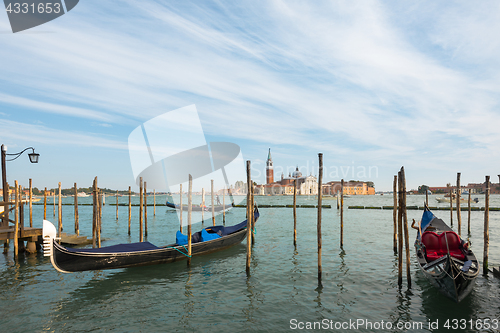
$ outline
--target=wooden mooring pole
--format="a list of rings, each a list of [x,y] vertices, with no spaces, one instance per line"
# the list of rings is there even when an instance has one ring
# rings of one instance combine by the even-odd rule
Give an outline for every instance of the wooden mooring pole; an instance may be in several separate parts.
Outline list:
[[[398,173],[398,286],[401,287],[402,285],[402,278],[403,256],[403,230],[402,199],[402,179],[401,170]]]
[[[192,211],[192,176],[193,175],[189,174],[188,196],[188,256],[187,261],[188,267],[191,263],[192,249],[192,231],[191,227]]]
[[[140,207],[139,212],[140,236],[140,242],[143,242],[143,180],[141,176],[140,178]]]
[[[92,240],[93,248],[96,248],[97,221],[98,215],[97,207],[98,203],[97,194],[97,175],[94,179],[93,186],[93,209],[92,230]]]
[[[211,179],[211,195],[212,217],[213,226],[215,226],[215,218],[214,201],[214,181],[215,180]]]
[[[250,206],[250,211],[251,229],[251,233],[250,233],[252,241],[252,245],[254,245],[255,241],[255,233],[254,235],[255,228],[254,209],[254,188],[253,181],[251,181],[250,192],[250,199],[251,197]]]
[[[341,183],[340,202],[340,246],[342,250],[343,248],[343,213],[344,195],[344,179],[341,179]]]
[[[74,215],[75,229],[75,233],[78,237],[79,235],[79,221],[78,204],[77,185],[76,181],[74,184]]]
[[[490,176],[486,176],[485,179],[486,186],[485,195],[485,202],[484,225],[484,244],[483,267],[483,274],[486,275],[488,274],[488,265],[489,243],[489,206],[490,184]]]
[[[131,233],[131,186],[129,186],[128,195],[129,200],[128,209],[128,235],[132,234]]]
[[[251,171],[250,167],[251,165],[249,160],[246,161],[247,184],[247,209],[246,213],[247,217],[247,242],[246,265],[246,272],[248,276],[250,274],[251,254],[251,212],[250,214],[251,208],[251,197],[250,199],[251,191]]]
[[[223,225],[225,225],[225,209],[226,211],[225,206],[225,192],[226,190],[224,186],[223,193]]]
[[[458,235],[461,236],[461,212],[460,207],[461,191],[460,180],[461,172],[457,173],[457,178],[456,201],[457,217],[457,221]]]
[[[454,187],[450,186],[450,219],[451,227],[453,227],[453,199],[452,201],[453,197],[453,188]]]
[[[147,219],[147,188],[146,183],[148,182],[144,182],[144,220],[145,224],[144,226],[145,236],[149,235],[148,234]]]
[[[294,246],[296,246],[297,236],[297,220],[296,203],[297,185],[297,180],[295,177],[294,182],[293,203],[293,213],[294,225],[293,238],[293,242]]]
[[[58,233],[59,237],[61,237],[62,229],[63,231],[62,218],[62,197],[61,182],[59,182],[58,185]]]
[[[30,223],[30,227],[33,227],[33,223],[32,206],[32,180],[30,177],[29,182],[29,206],[30,214],[29,219]]]
[[[426,191],[425,195],[426,193],[426,200],[425,203],[427,207],[429,203],[428,202],[428,194],[429,190],[427,187],[425,191]]]
[[[407,279],[407,283],[408,289],[411,289],[411,272],[410,268],[411,264],[410,259],[410,253],[409,234],[407,217],[406,202],[406,183],[404,167],[401,168],[402,182],[402,189],[403,199],[402,206],[403,222],[405,242],[406,262]]]
[[[97,211],[97,224],[96,228],[97,236],[97,247],[101,249],[101,242],[102,222],[102,214],[103,198],[103,194],[99,188],[97,186],[97,196],[98,200]]]
[[[180,209],[179,213],[180,227],[180,231],[182,234],[182,221],[183,217],[182,200],[183,193],[182,188],[182,184],[180,184]]]
[[[44,220],[46,220],[47,216],[46,218],[47,208],[47,189],[45,186],[44,195]]]
[[[323,153],[318,153],[319,165],[318,189],[318,199],[317,222],[317,231],[318,265],[318,284],[321,285],[322,277],[322,232],[321,228],[322,210],[322,189],[323,167]]]
[[[398,195],[397,187],[397,183],[398,179],[397,175],[394,175],[393,186],[393,227],[394,231],[393,238],[393,250],[396,255],[398,252],[398,237],[397,218],[397,211],[398,213],[397,204],[397,193]]]
[[[153,208],[154,208],[153,212],[153,216],[156,216],[156,193],[154,188],[153,193]]]
[[[120,219],[119,218],[118,211],[118,189],[116,192],[116,220]]]
[[[19,187],[18,182],[19,181],[15,180],[15,216],[14,221],[15,219],[14,232],[14,256],[17,258],[19,250],[19,243],[18,245],[19,239]],[[5,209],[9,209],[7,205]]]
[[[53,196],[53,215],[55,219],[56,213],[56,200],[55,191],[54,189]]]
[[[204,218],[205,202],[205,190],[206,189],[202,188],[202,201],[201,205],[202,207],[201,211],[202,215],[202,226],[204,223]]]
[[[471,189],[468,189],[468,235],[470,235],[471,231],[470,227],[471,215]]]

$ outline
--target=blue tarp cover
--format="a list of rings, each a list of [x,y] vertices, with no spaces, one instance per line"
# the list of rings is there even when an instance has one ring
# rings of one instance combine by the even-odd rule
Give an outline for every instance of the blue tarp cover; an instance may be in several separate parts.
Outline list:
[[[427,209],[425,209],[422,217],[421,224],[421,229],[422,233],[423,233],[430,223],[435,217],[431,211]]]

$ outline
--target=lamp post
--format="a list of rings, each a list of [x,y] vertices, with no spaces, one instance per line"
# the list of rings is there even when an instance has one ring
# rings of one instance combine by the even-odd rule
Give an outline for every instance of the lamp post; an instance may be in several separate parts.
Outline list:
[[[4,203],[9,201],[9,190],[7,185],[6,168],[6,161],[12,161],[16,159],[20,156],[27,150],[31,149],[33,151],[28,154],[31,163],[38,163],[39,155],[35,151],[33,147],[29,147],[25,149],[18,153],[11,154],[7,154],[7,147],[2,144],[1,147],[1,159],[2,177],[3,199]],[[4,212],[5,212],[1,226],[4,227],[8,227],[8,206],[4,206]],[[13,157],[7,160],[7,156]]]

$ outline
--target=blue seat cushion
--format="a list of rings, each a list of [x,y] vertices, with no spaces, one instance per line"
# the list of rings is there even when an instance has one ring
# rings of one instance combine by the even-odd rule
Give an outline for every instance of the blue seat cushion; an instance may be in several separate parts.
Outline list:
[[[204,228],[201,232],[201,241],[203,242],[208,241],[222,237],[219,234],[215,233],[208,233]]]
[[[181,231],[177,231],[176,234],[176,243],[179,245],[187,245],[188,243],[188,237],[180,232]]]

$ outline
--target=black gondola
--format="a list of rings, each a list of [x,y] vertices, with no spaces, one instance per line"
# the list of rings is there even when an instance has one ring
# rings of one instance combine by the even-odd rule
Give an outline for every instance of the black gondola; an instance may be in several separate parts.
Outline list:
[[[210,211],[212,210],[211,206],[192,206],[192,211]],[[231,204],[229,204],[224,206],[222,205],[215,205],[214,207],[214,211],[218,212],[233,207]],[[167,207],[176,209],[180,209],[180,206],[177,204],[171,203],[167,201],[166,204]],[[188,210],[188,206],[183,204],[182,208],[183,212]]]
[[[55,269],[61,272],[68,273],[79,271],[124,268],[128,267],[168,263],[184,259],[188,256],[187,246],[174,244],[158,247],[148,242],[121,244],[101,248],[85,249],[66,248],[56,242],[56,229],[51,222],[44,220],[43,226],[44,248],[44,255],[51,257],[51,262]],[[219,226],[208,227],[192,235],[192,257],[225,249],[241,242],[246,238],[247,230],[247,220],[231,227]],[[259,216],[259,210],[255,208],[254,216],[256,222]]]
[[[475,280],[479,272],[479,264],[473,252],[468,248],[468,244],[463,241],[457,234],[440,219],[434,216],[426,206],[420,224],[415,244],[417,260],[422,271],[427,279],[445,295],[457,303],[464,299],[472,290]]]

